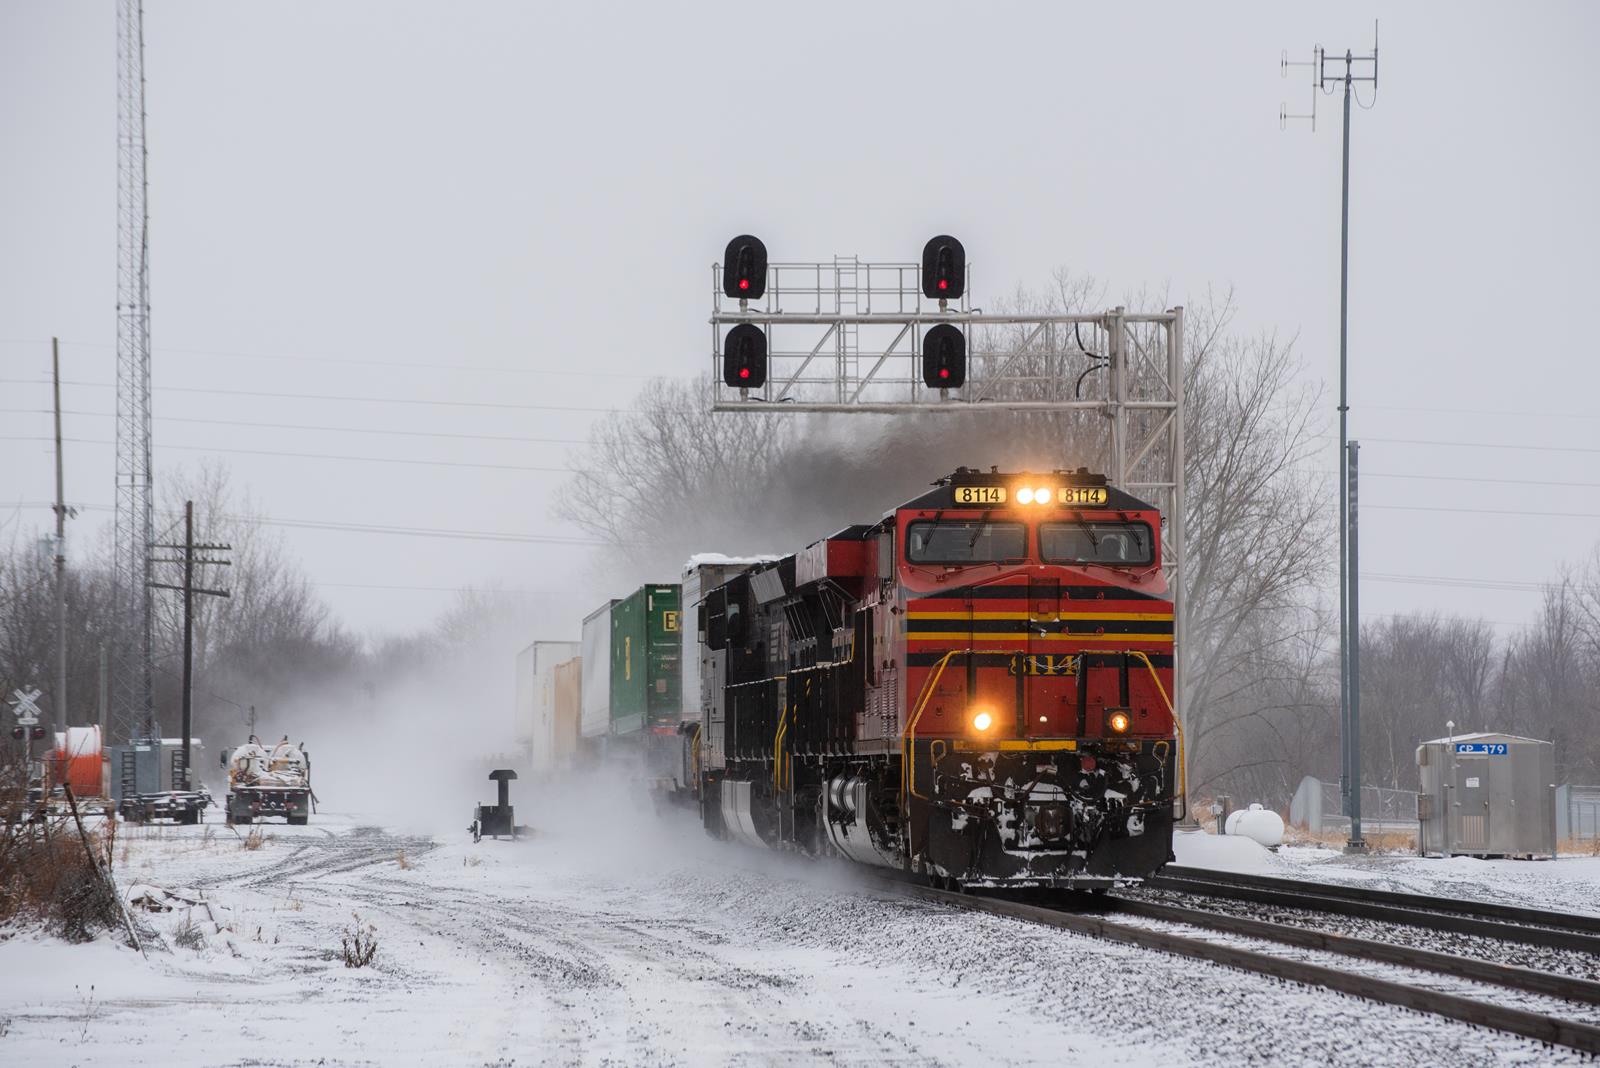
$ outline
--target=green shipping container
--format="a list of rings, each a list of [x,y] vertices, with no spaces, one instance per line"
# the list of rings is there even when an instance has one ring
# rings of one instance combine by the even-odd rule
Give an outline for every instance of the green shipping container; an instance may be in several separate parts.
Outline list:
[[[646,585],[611,607],[611,689],[610,698],[611,734],[629,735],[649,727],[675,727],[681,715],[681,626],[679,585]]]

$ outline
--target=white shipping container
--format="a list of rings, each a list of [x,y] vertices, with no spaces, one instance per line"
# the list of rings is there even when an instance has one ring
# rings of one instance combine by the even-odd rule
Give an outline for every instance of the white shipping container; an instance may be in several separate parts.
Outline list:
[[[531,645],[518,652],[516,659],[516,681],[513,720],[515,742],[520,746],[529,746],[533,740],[535,715],[535,664],[536,646]]]
[[[581,649],[582,663],[581,706],[582,710],[580,728],[582,736],[586,738],[607,735],[610,725],[610,709],[609,698],[611,658],[610,654],[611,610],[619,601],[611,600],[585,618],[583,623]]]
[[[554,670],[556,666],[578,655],[580,642],[536,642],[530,649],[533,654],[532,677],[533,724],[531,738],[531,769],[536,772],[549,772],[559,763],[556,747]]]
[[[682,721],[699,723],[704,717],[706,698],[702,683],[700,633],[698,628],[699,608],[705,594],[753,565],[779,559],[771,556],[735,557],[706,553],[692,556],[684,566],[680,601],[682,646],[681,667]]]

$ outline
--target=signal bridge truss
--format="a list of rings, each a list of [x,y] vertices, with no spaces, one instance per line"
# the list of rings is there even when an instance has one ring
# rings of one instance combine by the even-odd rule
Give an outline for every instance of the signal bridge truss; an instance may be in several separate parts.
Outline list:
[[[1093,314],[988,312],[970,305],[970,274],[961,299],[950,303],[924,298],[918,263],[863,263],[853,257],[836,257],[832,263],[770,263],[763,298],[749,302],[724,296],[721,264],[713,266],[711,409],[718,412],[833,413],[978,416],[982,413],[1077,413],[1106,420],[1105,473],[1112,483],[1158,507],[1166,518],[1164,561],[1175,597],[1179,688],[1182,684],[1184,616],[1180,580],[1184,540],[1183,308],[1139,314],[1120,307]],[[960,328],[967,341],[966,382],[958,389],[929,388],[921,372],[922,339],[930,328],[944,322]],[[731,387],[723,379],[723,344],[729,328],[741,323],[755,324],[766,333],[768,360],[766,382],[758,389]]]

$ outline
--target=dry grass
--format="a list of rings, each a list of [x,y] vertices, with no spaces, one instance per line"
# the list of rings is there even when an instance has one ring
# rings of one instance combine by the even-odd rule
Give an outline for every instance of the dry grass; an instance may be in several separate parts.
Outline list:
[[[80,833],[79,826],[70,817],[48,816],[32,819],[20,788],[0,786],[0,923],[35,923],[70,941],[86,941],[121,925],[123,912],[109,872],[113,831]],[[0,768],[0,784],[24,781],[15,768]]]
[[[195,921],[192,908],[186,912],[184,919],[176,929],[173,935],[173,942],[180,947],[198,951],[206,947],[206,940],[203,930]]]
[[[243,849],[249,851],[259,850],[265,843],[267,839],[259,827],[254,827],[242,840],[241,844]]]
[[[1600,836],[1592,839],[1564,838],[1558,844],[1558,853],[1600,857]]]
[[[375,956],[378,948],[375,925],[362,921],[358,914],[352,913],[354,924],[343,931],[341,937],[341,955],[346,968],[362,968],[370,964]]]
[[[409,860],[404,849],[399,849],[396,855],[396,862],[398,867],[403,870],[410,870],[414,867],[413,863]]]
[[[1391,831],[1369,832],[1362,834],[1371,853],[1417,853],[1417,835],[1412,831]],[[1291,826],[1285,829],[1285,844],[1296,845],[1317,845],[1342,851],[1348,839],[1347,831],[1340,829],[1314,832]]]

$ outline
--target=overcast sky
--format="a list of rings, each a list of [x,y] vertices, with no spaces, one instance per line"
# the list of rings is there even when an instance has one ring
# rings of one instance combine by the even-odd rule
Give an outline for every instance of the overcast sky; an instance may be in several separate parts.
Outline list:
[[[668,4],[149,1],[145,18],[157,476],[215,454],[274,518],[570,536],[549,514],[571,452],[601,408],[626,404],[645,377],[706,368],[709,266],[733,233],[758,232],[779,259],[911,260],[937,231],[965,240],[979,302],[1065,267],[1100,277],[1113,295],[1149,284],[1191,303],[1210,287],[1235,287],[1242,327],[1296,335],[1310,375],[1334,384],[1337,364],[1339,100],[1319,99],[1317,128],[1278,129],[1280,102],[1301,113],[1312,101],[1306,74],[1280,79],[1279,54],[1368,48],[1379,16],[1383,65],[1377,105],[1352,120],[1352,432],[1363,440],[1363,602],[1370,614],[1441,608],[1513,623],[1531,618],[1536,592],[1395,581],[1390,576],[1538,583],[1600,540],[1600,373],[1595,346],[1600,126],[1588,56],[1600,30],[1597,5],[759,4],[714,18]],[[111,504],[116,232],[114,3],[6,0],[0,21],[0,522],[47,525],[53,485],[48,444],[47,432],[49,336],[63,338],[66,389],[69,500]],[[424,626],[461,586],[574,589],[585,550],[293,528],[288,541],[339,616],[363,631]],[[354,433],[351,429],[556,439],[538,442]],[[486,467],[291,457],[282,453],[437,461]],[[82,541],[109,517],[90,510],[75,525]],[[555,407],[560,410],[451,406],[438,401]]]

